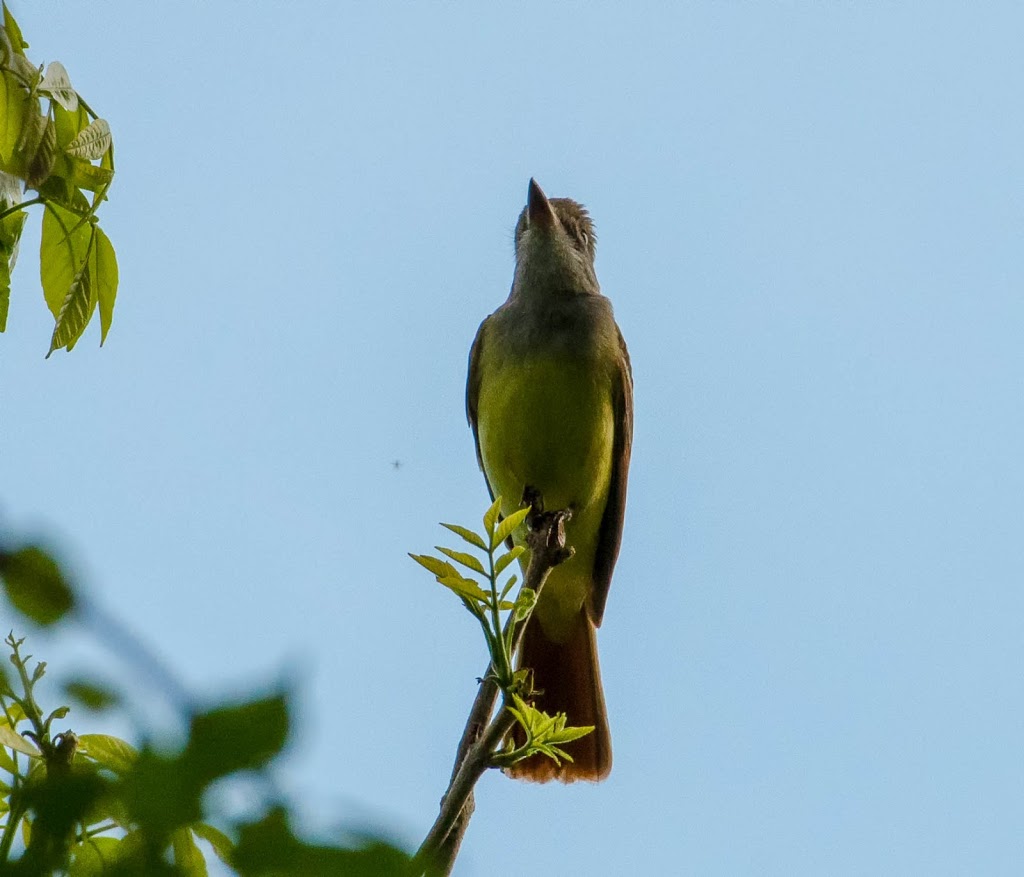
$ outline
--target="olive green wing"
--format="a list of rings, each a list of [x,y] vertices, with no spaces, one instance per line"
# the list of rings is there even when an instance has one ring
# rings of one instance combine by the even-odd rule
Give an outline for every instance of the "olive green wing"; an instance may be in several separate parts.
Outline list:
[[[481,381],[481,356],[488,318],[482,322],[476,334],[469,356],[469,361],[466,392],[466,409],[467,419],[472,429],[478,462],[486,480],[486,474],[482,457],[479,435],[478,422],[478,409]],[[488,489],[493,502],[494,496],[494,491],[488,481]]]
[[[607,503],[600,527],[595,561],[589,614],[595,626],[600,626],[602,620],[613,571],[619,551],[624,521],[627,486],[633,431],[633,384],[630,360],[624,340],[618,329],[619,355],[613,383],[613,400],[615,424],[611,481]]]

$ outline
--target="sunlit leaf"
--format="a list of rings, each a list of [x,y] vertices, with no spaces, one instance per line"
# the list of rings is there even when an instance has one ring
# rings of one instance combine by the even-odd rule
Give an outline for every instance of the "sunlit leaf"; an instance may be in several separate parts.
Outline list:
[[[120,775],[127,773],[133,768],[138,758],[138,752],[128,743],[116,737],[99,734],[83,734],[78,737],[79,753],[87,756],[102,766]]]
[[[529,514],[532,509],[528,506],[515,512],[503,519],[494,532],[491,541],[491,548],[495,548],[503,542],[525,519]]]
[[[59,315],[70,288],[86,261],[92,234],[92,226],[88,223],[79,225],[79,216],[73,211],[49,202],[43,214],[40,249],[41,282],[47,304],[56,321]]]
[[[5,1],[3,5],[4,28],[6,31],[14,53],[24,57],[24,49],[29,46],[25,41],[19,26],[10,11]]]
[[[455,551],[441,546],[435,546],[436,549],[458,563],[481,575],[487,576],[487,573],[479,559],[474,556],[467,553]]]
[[[489,537],[492,536],[500,514],[501,502],[501,497],[497,497],[484,515],[483,522],[485,532]],[[492,546],[494,544],[492,539]]]
[[[111,324],[118,286],[118,267],[114,249],[109,239],[98,225],[94,227],[95,238],[90,252],[89,271],[93,288],[98,304],[101,328],[101,347],[105,340]]]
[[[40,758],[41,754],[38,748],[30,741],[19,734],[4,721],[0,723],[0,745],[7,747],[16,751],[35,758]]]
[[[441,526],[455,533],[472,545],[482,550],[486,550],[487,546],[484,540],[477,534],[467,528],[458,525],[442,523]]]
[[[24,169],[24,161],[16,160],[16,147],[21,139],[26,117],[30,116],[30,110],[39,116],[38,110],[32,106],[33,102],[28,90],[20,83],[12,72],[5,70],[0,73],[0,163],[3,171],[21,176]]]
[[[520,545],[514,547],[506,553],[500,556],[495,563],[495,576],[500,575],[508,565],[518,559],[526,550],[524,546]]]
[[[65,299],[57,316],[47,357],[56,350],[66,347],[70,351],[85,330],[95,305],[95,300],[92,294],[89,271],[83,269],[76,274],[66,294]]]
[[[68,872],[69,877],[101,877],[106,867],[118,860],[121,849],[122,842],[120,838],[105,836],[92,836],[85,841],[77,844],[71,850],[71,863]]]
[[[409,556],[426,569],[437,577],[441,577],[456,574],[455,568],[449,563],[438,558],[428,555],[417,555],[409,553]]]
[[[57,61],[53,61],[47,67],[38,89],[42,93],[50,97],[64,109],[70,112],[76,112],[79,105],[78,96],[71,84],[69,76],[63,65]]]
[[[109,148],[112,142],[111,132],[108,123],[103,119],[96,119],[76,136],[64,149],[67,154],[79,158],[89,160],[100,159]]]

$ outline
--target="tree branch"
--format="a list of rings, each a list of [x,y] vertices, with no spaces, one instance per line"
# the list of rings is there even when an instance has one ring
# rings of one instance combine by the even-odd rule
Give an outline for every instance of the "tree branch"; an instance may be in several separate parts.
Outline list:
[[[488,724],[500,691],[492,663],[488,664],[459,743],[449,786],[441,802],[440,812],[413,860],[412,873],[443,877],[450,874],[475,807],[473,787],[491,764],[491,757],[515,724],[515,719],[505,708],[504,702],[496,718]],[[538,598],[551,570],[574,553],[565,543],[565,523],[571,516],[569,509],[543,513],[541,500],[531,498],[534,510],[528,518],[527,544],[530,550],[530,560],[522,587],[533,589]],[[513,626],[511,656],[517,652],[529,618],[517,621],[514,614],[507,619],[505,633]]]

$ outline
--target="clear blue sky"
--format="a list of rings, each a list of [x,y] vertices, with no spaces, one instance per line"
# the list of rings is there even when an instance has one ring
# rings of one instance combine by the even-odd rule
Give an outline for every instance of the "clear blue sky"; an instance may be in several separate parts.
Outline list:
[[[320,822],[380,822],[413,847],[433,819],[483,657],[471,618],[405,556],[444,539],[436,521],[475,522],[487,501],[462,408],[466,357],[477,323],[504,299],[512,276],[512,230],[530,178],[589,205],[599,233],[598,274],[631,349],[636,385],[636,430],[626,535],[599,641],[616,755],[612,777],[600,786],[534,787],[487,775],[457,874],[502,874],[506,838],[530,838],[526,855],[553,874],[1019,874],[1024,859],[1023,542],[1024,501],[1024,233],[1023,14],[1017,4],[536,4],[484,11],[462,4],[177,4],[13,2],[36,61],[58,60],[114,130],[119,174],[103,222],[119,253],[122,289],[105,349],[94,326],[75,352],[44,359],[52,325],[38,286],[36,216],[15,275],[8,332],[0,338],[0,510],[5,528],[56,534],[87,585],[154,646],[195,690],[212,694],[272,678],[284,667],[303,676],[299,730],[282,778]],[[69,654],[39,635],[33,648],[57,673]]]

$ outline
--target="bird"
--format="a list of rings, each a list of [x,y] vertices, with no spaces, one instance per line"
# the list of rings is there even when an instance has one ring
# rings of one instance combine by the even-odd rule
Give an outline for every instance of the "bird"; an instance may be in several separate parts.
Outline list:
[[[591,733],[565,746],[572,762],[534,754],[506,770],[515,779],[539,782],[600,781],[608,776],[612,762],[611,741],[597,652],[596,630],[601,624],[622,537],[633,432],[633,380],[629,354],[609,300],[602,294],[595,272],[596,236],[587,208],[569,198],[548,198],[533,178],[515,229],[515,271],[508,299],[481,323],[470,351],[465,408],[491,499],[501,497],[501,515],[513,514],[527,497],[538,495],[547,510],[569,509],[565,540],[575,554],[550,572],[525,631],[517,666],[533,671],[534,705],[551,715],[565,713],[568,725],[595,727]],[[513,543],[525,545],[525,524],[512,533]],[[520,559],[524,571],[529,563],[529,549]]]

